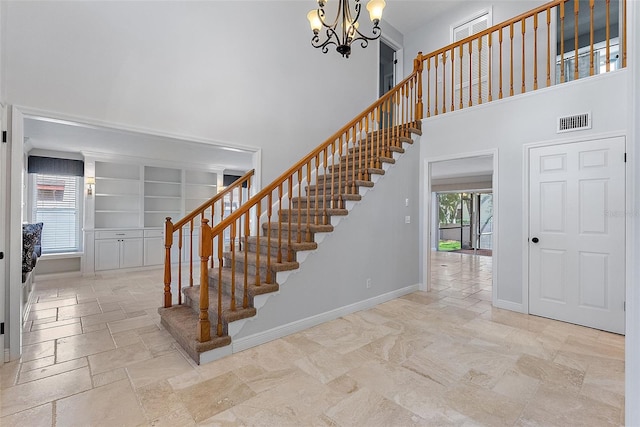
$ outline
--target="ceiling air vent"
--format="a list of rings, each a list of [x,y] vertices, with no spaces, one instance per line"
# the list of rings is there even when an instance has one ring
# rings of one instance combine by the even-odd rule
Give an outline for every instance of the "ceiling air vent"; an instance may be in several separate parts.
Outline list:
[[[557,123],[557,133],[561,133],[586,129],[591,129],[591,112],[563,117],[559,117]]]

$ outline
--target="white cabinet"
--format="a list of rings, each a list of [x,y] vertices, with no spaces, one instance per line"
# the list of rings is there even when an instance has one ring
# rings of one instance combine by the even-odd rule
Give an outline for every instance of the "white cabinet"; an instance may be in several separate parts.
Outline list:
[[[95,241],[95,271],[125,268],[140,267],[143,265],[143,234],[142,230],[110,230],[96,232]]]
[[[144,230],[144,266],[160,265],[164,263],[165,250],[163,232],[162,230]]]

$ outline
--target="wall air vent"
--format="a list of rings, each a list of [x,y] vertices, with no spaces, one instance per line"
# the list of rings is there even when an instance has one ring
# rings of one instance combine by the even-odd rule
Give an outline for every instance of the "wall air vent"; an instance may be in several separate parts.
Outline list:
[[[587,113],[573,115],[569,116],[559,117],[557,121],[557,133],[560,133],[574,131],[587,129],[591,129],[592,126],[591,121],[591,113],[589,112]]]

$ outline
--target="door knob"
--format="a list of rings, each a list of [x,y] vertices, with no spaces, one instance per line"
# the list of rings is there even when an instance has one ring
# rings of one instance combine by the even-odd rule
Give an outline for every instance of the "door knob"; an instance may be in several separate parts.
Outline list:
[[[534,237],[530,240],[534,243],[538,243],[539,241],[540,240],[536,237]]]

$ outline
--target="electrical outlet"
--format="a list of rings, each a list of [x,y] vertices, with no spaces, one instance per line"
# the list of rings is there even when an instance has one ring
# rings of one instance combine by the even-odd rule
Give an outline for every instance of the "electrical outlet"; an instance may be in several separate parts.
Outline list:
[[[410,216],[405,216],[405,223],[408,224],[412,221],[411,220]]]
[[[366,281],[366,287],[367,289],[371,288],[371,280],[369,277]]]

